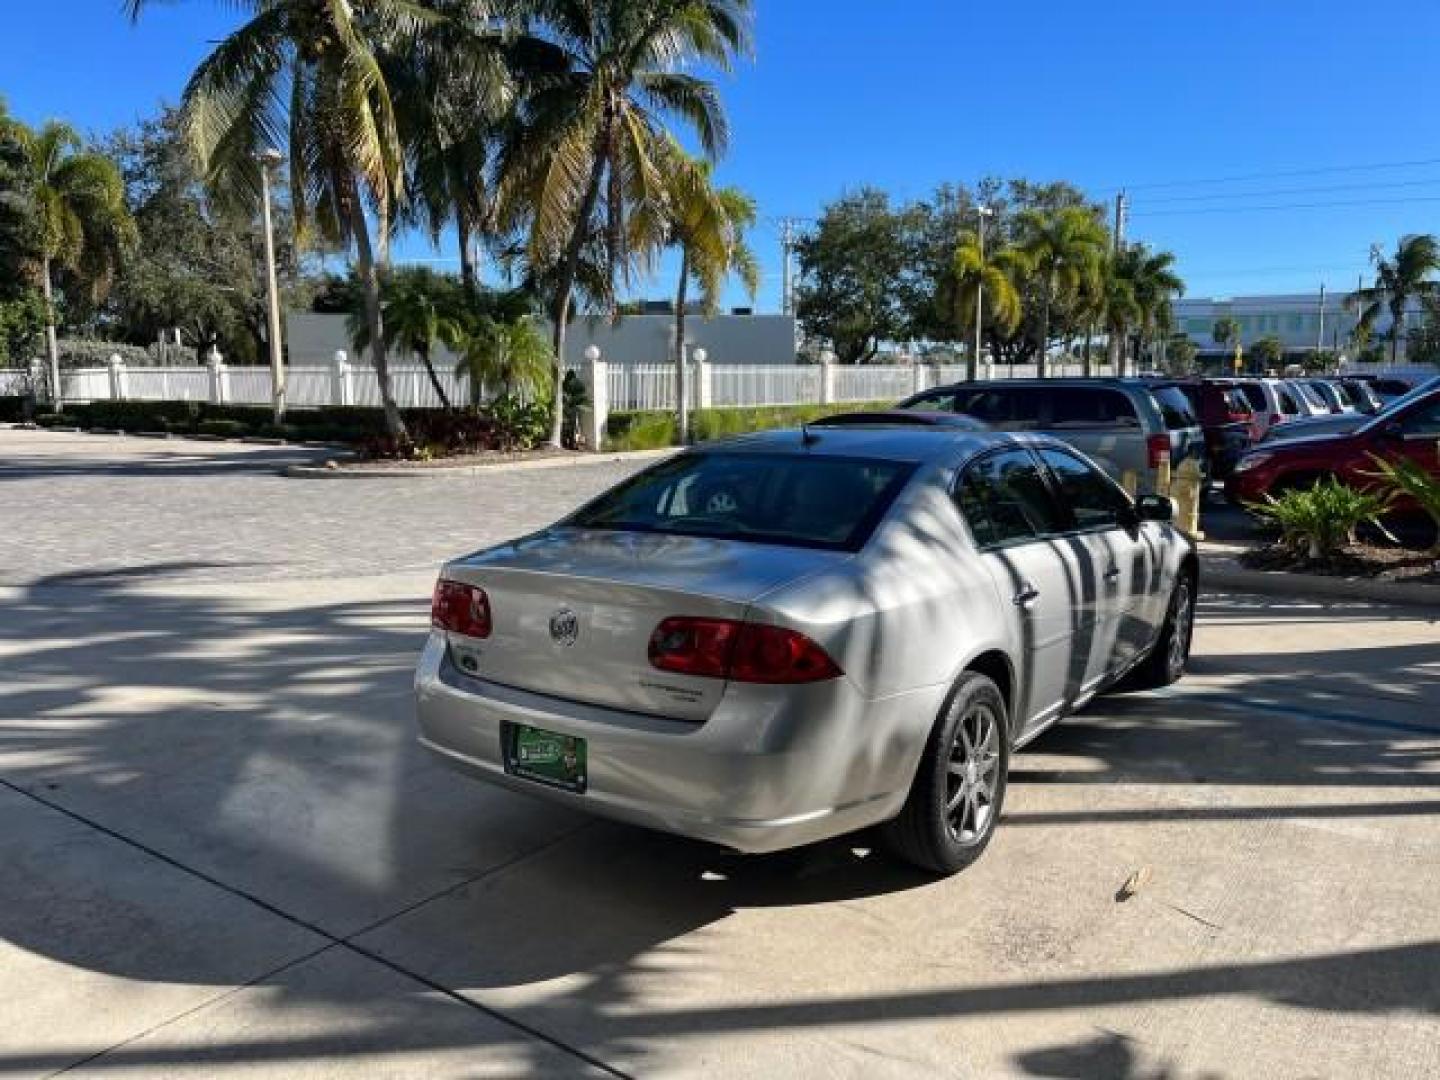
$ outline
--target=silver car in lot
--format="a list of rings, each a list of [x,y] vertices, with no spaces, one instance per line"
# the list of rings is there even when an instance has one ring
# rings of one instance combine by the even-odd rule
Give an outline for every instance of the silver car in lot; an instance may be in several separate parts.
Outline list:
[[[549,529],[447,563],[436,586],[430,635],[415,674],[420,740],[447,761],[481,778],[613,818],[756,852],[784,849],[882,823],[886,845],[908,860],[937,872],[958,871],[984,850],[1001,812],[1011,752],[1122,678],[1139,688],[1166,685],[1181,676],[1188,656],[1197,583],[1194,545],[1172,525],[1173,503],[1155,495],[1135,502],[1095,464],[1055,439],[898,423],[763,433],[689,449],[626,480]]]

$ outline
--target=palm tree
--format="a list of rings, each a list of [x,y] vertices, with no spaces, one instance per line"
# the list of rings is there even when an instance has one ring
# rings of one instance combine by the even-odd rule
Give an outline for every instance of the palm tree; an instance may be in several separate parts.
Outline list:
[[[34,130],[10,118],[2,117],[4,138],[17,148],[19,180],[33,225],[33,248],[29,254],[42,290],[46,315],[45,333],[50,373],[50,393],[55,408],[61,406],[55,279],[57,270],[65,271],[96,300],[105,295],[127,248],[135,241],[135,227],[125,203],[123,181],[114,162],[102,154],[85,150],[77,132],[66,124],[51,121]]]
[[[1234,318],[1226,316],[1216,320],[1212,328],[1211,336],[1216,345],[1222,350],[1226,349],[1233,343],[1238,343],[1241,333],[1239,324]],[[1222,372],[1230,365],[1222,365]]]
[[[975,326],[976,303],[982,303],[981,316],[1005,334],[1012,333],[1021,321],[1023,311],[1021,298],[1014,281],[1023,274],[1022,260],[1015,251],[1005,248],[985,250],[976,232],[965,232],[962,236],[952,259],[953,297],[952,317],[958,332],[964,333]],[[966,363],[966,381],[975,381],[978,377],[979,357],[973,345]]]
[[[1152,251],[1143,245],[1126,245],[1118,254],[1119,271],[1130,283],[1138,311],[1137,323],[1139,346],[1136,356],[1137,361],[1156,335],[1169,329],[1173,320],[1172,298],[1184,292],[1184,283],[1174,271],[1175,257],[1173,253]]]
[[[418,357],[426,370],[430,382],[444,409],[449,410],[452,405],[433,366],[432,354],[437,343],[452,344],[462,338],[461,298],[455,283],[427,267],[402,267],[386,274],[382,283],[382,330],[386,350]],[[351,339],[358,352],[370,347],[370,324],[363,311],[351,313],[349,324]]]
[[[1376,282],[1373,287],[1360,289],[1346,297],[1347,306],[1361,309],[1357,330],[1362,329],[1367,338],[1380,316],[1387,308],[1391,317],[1390,341],[1392,365],[1397,360],[1399,343],[1403,337],[1407,310],[1412,300],[1433,299],[1440,295],[1440,285],[1432,277],[1440,268],[1440,242],[1430,233],[1402,237],[1393,256],[1387,259],[1376,250],[1372,255],[1376,271]]]
[[[736,187],[714,188],[709,163],[689,157],[675,144],[665,165],[666,182],[665,237],[668,244],[679,248],[680,262],[675,302],[674,353],[679,436],[682,443],[688,438],[685,381],[685,346],[688,288],[694,283],[706,317],[715,315],[724,283],[731,274],[737,275],[752,299],[760,285],[759,261],[746,241],[745,232],[756,223],[755,200]]]
[[[1102,259],[1098,273],[1086,290],[1086,315],[1104,330],[1107,340],[1107,354],[1113,374],[1121,374],[1120,356],[1126,339],[1141,315],[1132,280],[1124,273],[1121,262],[1113,253]]]
[[[532,399],[541,399],[549,393],[553,362],[550,344],[531,315],[508,317],[502,312],[480,313],[463,325],[461,334],[448,344],[460,353],[461,358],[456,370],[469,374],[472,404],[478,404],[481,387],[499,385],[503,396],[512,396],[519,390]]]
[[[1046,376],[1046,354],[1049,346],[1051,311],[1056,303],[1074,296],[1088,280],[1098,273],[1107,238],[1106,230],[1091,210],[1076,206],[1068,206],[1052,211],[1026,210],[1021,213],[1017,222],[1019,241],[1017,246],[1040,285],[1042,308],[1038,332],[1037,367],[1041,377]]]
[[[213,197],[219,202],[252,210],[259,204],[261,179],[259,154],[278,141],[288,142],[290,198],[298,235],[313,233],[336,246],[353,247],[371,351],[388,429],[403,443],[409,436],[394,400],[385,349],[380,281],[395,215],[404,202],[403,147],[383,59],[413,50],[422,30],[435,26],[441,18],[424,0],[367,0],[363,3],[317,3],[312,0],[234,0],[251,17],[217,46],[192,74],[182,97],[182,117],[188,139]],[[123,0],[127,12],[135,19],[152,0]],[[366,211],[374,218],[375,239]]]
[[[749,50],[749,0],[533,0],[533,54],[548,48],[550,74],[537,81],[519,105],[516,133],[502,149],[499,166],[506,223],[527,220],[530,263],[551,268],[536,276],[549,278],[555,377],[551,444],[560,445],[563,417],[561,366],[576,281],[588,251],[609,284],[649,255],[629,248],[628,209],[661,206],[665,182],[657,159],[663,154],[666,118],[676,119],[692,130],[706,156],[715,160],[725,148],[729,129],[713,83],[677,69],[694,60],[727,70],[733,58]]]

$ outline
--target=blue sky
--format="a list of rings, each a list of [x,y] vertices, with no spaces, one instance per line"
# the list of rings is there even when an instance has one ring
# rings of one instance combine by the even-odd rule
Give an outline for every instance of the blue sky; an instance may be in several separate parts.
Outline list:
[[[902,197],[921,197],[943,180],[970,181],[987,174],[1070,180],[1105,198],[1124,185],[1133,199],[1130,236],[1176,251],[1192,296],[1352,287],[1373,242],[1389,246],[1403,232],[1440,231],[1440,79],[1435,75],[1440,4],[1377,0],[1362,7],[1325,0],[1214,0],[1201,4],[1031,2],[970,4],[955,0],[756,0],[756,57],[723,82],[735,138],[718,176],[753,192],[767,221],[753,236],[766,270],[759,306],[778,306],[780,256],[774,218],[813,215],[843,191],[871,183]],[[136,27],[121,17],[118,0],[53,0],[12,5],[0,43],[0,91],[21,118],[65,117],[87,131],[102,132],[177,99],[192,66],[238,19],[234,6],[204,1],[154,5]],[[399,249],[404,257],[447,259],[455,254],[412,239]],[[668,276],[640,293],[661,296],[673,288]],[[1198,181],[1244,176],[1256,179],[1204,185]]]

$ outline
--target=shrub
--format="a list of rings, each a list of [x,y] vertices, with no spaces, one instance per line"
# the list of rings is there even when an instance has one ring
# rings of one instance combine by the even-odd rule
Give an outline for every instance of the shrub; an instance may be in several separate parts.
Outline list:
[[[250,426],[240,420],[228,419],[212,419],[201,421],[197,426],[198,433],[215,436],[226,437],[237,437],[248,433]]]
[[[28,414],[33,408],[32,399],[27,396],[0,396],[0,422],[21,422],[27,419]]]
[[[1367,521],[1385,532],[1379,520],[1391,501],[1391,495],[1374,492],[1363,492],[1342,484],[1332,476],[1315,482],[1311,488],[1287,491],[1278,498],[1267,495],[1267,502],[1250,504],[1251,511],[1277,525],[1281,532],[1281,543],[1312,560],[1329,559],[1343,543],[1353,542],[1356,526]]]
[[[1372,455],[1377,471],[1371,476],[1381,482],[1392,497],[1405,496],[1417,503],[1422,511],[1433,521],[1436,529],[1436,537],[1432,550],[1440,555],[1440,478],[1429,472],[1407,458],[1388,461]]]
[[[72,418],[64,414],[54,413],[43,413],[34,416],[34,423],[42,427],[51,427],[71,424],[74,422]]]
[[[57,342],[61,365],[69,367],[102,367],[107,365],[111,356],[117,355],[128,365],[144,366],[150,363],[150,357],[145,348],[123,343],[81,338],[62,338]]]
[[[700,442],[756,431],[796,426],[836,414],[891,407],[892,403],[873,402],[701,409],[691,413],[691,427],[695,441]],[[633,450],[652,449],[675,445],[677,441],[677,425],[673,411],[634,411],[611,413],[606,426],[606,448],[613,450]]]

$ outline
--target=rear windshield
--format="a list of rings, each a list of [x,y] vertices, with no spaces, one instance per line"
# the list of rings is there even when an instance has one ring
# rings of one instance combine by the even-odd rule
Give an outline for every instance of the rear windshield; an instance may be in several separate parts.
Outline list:
[[[1226,391],[1225,395],[1227,406],[1230,412],[1241,415],[1251,415],[1254,411],[1244,392],[1239,389],[1231,389]]]
[[[1244,383],[1240,388],[1252,406],[1254,410],[1263,411],[1268,408],[1265,394],[1262,386],[1255,383]]]
[[[674,457],[629,479],[592,501],[562,523],[578,527],[729,539],[750,542],[854,551],[862,547],[916,466],[910,463],[822,455],[692,452]]]
[[[1152,393],[1159,407],[1167,429],[1173,430],[1196,427],[1199,423],[1189,400],[1177,386],[1154,388]]]

